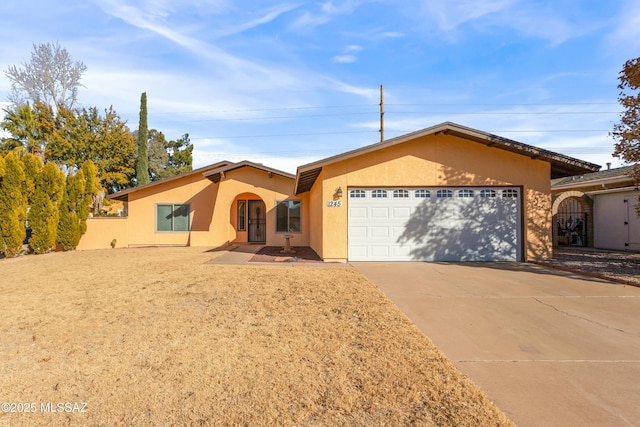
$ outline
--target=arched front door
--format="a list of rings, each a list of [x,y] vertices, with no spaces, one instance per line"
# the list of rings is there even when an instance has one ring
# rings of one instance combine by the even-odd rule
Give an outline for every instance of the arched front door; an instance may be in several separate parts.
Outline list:
[[[254,243],[262,243],[266,242],[266,208],[265,203],[261,200],[248,200],[248,241]]]

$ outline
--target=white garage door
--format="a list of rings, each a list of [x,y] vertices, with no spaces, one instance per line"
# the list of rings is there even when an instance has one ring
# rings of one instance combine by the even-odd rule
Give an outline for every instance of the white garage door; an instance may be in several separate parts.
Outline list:
[[[459,188],[448,187],[444,188],[348,188],[348,231],[349,261],[521,261],[521,190],[516,187],[469,187]]]

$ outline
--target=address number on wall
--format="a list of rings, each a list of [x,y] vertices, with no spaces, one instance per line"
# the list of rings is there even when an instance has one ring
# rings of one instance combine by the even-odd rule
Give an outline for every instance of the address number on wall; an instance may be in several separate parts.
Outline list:
[[[328,201],[327,204],[328,207],[341,207],[342,205],[342,201]]]

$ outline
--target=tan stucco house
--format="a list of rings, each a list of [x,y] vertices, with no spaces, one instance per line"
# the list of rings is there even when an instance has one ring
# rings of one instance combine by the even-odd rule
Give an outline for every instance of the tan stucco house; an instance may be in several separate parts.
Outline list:
[[[597,171],[600,166],[449,122],[438,125],[298,167],[296,176],[246,160],[238,163],[221,162],[171,178],[115,193],[110,198],[125,202],[127,217],[119,219],[92,219],[78,249],[106,247],[116,238],[117,246],[185,245],[215,247],[231,243],[256,243],[282,247],[286,235],[294,246],[311,246],[324,261],[364,261],[369,260],[480,261],[499,260],[522,261],[550,257],[552,249],[552,231],[550,179]]]

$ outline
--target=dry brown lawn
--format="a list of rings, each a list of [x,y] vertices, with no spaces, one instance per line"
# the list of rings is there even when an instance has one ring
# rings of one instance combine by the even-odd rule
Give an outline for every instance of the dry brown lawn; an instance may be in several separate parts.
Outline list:
[[[0,413],[0,426],[91,425],[113,426],[262,425],[424,425],[463,426],[512,425],[511,421],[418,330],[381,292],[354,269],[301,266],[217,265],[209,262],[221,253],[209,253],[197,248],[148,248],[60,253],[0,260],[0,401],[35,405],[36,413]],[[41,405],[50,402],[55,410],[58,403],[70,402],[66,409],[81,409],[86,402],[86,412],[43,413]]]

